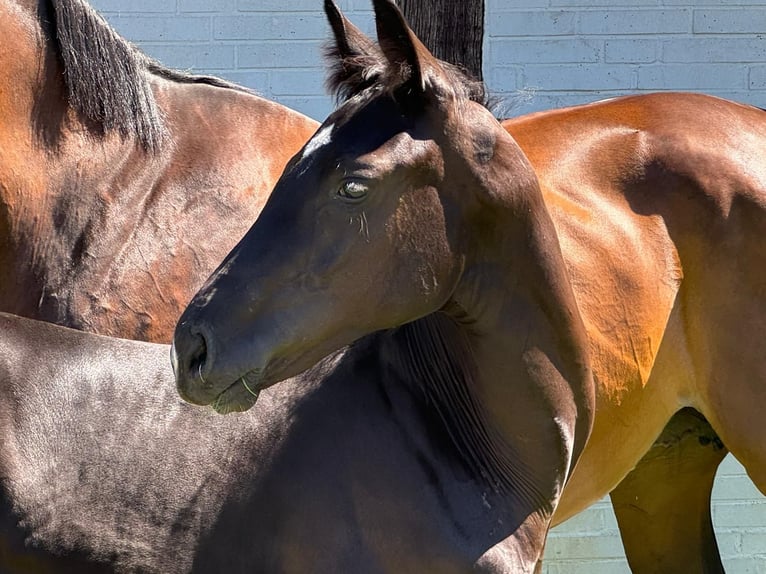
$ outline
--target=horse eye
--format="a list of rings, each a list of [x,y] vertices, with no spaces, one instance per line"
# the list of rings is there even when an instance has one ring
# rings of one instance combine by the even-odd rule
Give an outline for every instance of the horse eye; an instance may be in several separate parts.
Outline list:
[[[345,201],[356,202],[363,200],[367,196],[368,189],[367,185],[357,180],[347,180],[342,183],[338,189],[337,196]]]

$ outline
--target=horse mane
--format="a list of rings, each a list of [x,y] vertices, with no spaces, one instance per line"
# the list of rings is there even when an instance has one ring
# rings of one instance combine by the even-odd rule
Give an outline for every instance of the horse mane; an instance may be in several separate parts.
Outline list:
[[[248,92],[249,90],[217,78],[188,74],[167,68],[148,57],[124,39],[91,7],[82,0],[49,0],[49,13],[53,15],[50,31],[55,50],[62,62],[64,79],[68,94],[68,104],[84,119],[99,126],[103,132],[117,131],[124,137],[135,136],[146,151],[157,150],[166,135],[162,115],[152,92],[147,73],[180,83],[200,83]]]
[[[325,85],[331,95],[339,102],[343,102],[372,88],[393,94],[403,81],[401,70],[392,71],[379,47],[368,39],[361,45],[358,35],[355,39],[358,44],[347,54],[333,42],[325,46],[323,53],[328,69]],[[457,96],[476,102],[489,109],[493,102],[489,96],[484,82],[476,79],[465,68],[440,60],[445,77]]]
[[[428,410],[437,413],[439,424],[449,437],[464,465],[474,477],[496,493],[506,496],[522,495],[528,500],[537,501],[541,508],[552,510],[550,503],[528,478],[529,474],[521,460],[493,426],[488,423],[486,413],[476,392],[477,368],[467,333],[454,319],[442,312],[437,312],[413,322],[403,325],[387,334],[391,344],[383,355],[389,371],[419,394]]]

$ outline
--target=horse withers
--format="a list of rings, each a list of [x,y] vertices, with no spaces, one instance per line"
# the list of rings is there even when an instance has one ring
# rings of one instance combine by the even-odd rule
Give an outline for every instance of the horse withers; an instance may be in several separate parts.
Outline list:
[[[766,204],[766,171],[759,160],[766,151],[766,118],[761,110],[701,95],[657,94],[532,115],[499,126],[480,105],[481,90],[427,53],[390,2],[375,1],[380,47],[371,46],[342,18],[334,18],[338,56],[331,83],[347,99],[287,167],[259,219],[183,313],[174,338],[176,379],[182,397],[224,412],[249,409],[259,391],[306,368],[334,350],[357,341],[347,353],[381,339],[380,330],[403,342],[397,352],[412,358],[406,384],[448,439],[430,451],[434,481],[498,493],[513,525],[502,549],[485,546],[486,558],[502,553],[514,571],[530,571],[538,565],[548,527],[568,518],[612,490],[632,567],[638,571],[715,571],[721,568],[709,517],[710,486],[725,444],[765,491],[766,455],[758,410],[766,403],[762,355],[764,256],[760,248]],[[646,509],[673,525],[652,533]],[[454,458],[473,471],[466,479],[444,462]],[[650,479],[671,474],[678,469],[676,479],[653,487]],[[483,509],[457,497],[468,513]],[[487,564],[467,549],[462,559]]]
[[[122,39],[83,0],[0,0],[0,86],[0,221],[0,310],[106,334],[159,341],[169,341],[176,318],[197,288],[246,231],[248,223],[257,216],[285,164],[317,128],[316,122],[240,87],[215,78],[195,76],[170,70],[147,58]]]

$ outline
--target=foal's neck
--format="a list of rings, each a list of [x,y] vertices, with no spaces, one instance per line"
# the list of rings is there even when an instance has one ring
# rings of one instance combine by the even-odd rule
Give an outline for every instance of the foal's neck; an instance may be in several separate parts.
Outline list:
[[[499,134],[494,158],[484,166],[478,166],[467,184],[480,187],[476,195],[486,204],[467,219],[465,269],[451,299],[441,312],[416,322],[403,329],[410,362],[430,401],[436,406],[460,454],[494,490],[514,497],[517,507],[551,516],[573,464],[582,450],[590,428],[593,394],[587,355],[587,342],[554,229],[532,170],[516,144],[505,132]]]

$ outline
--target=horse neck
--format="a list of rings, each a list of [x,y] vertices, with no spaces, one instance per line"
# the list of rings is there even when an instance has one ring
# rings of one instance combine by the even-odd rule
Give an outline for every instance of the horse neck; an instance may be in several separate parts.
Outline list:
[[[123,231],[113,227],[111,215],[123,204],[129,209],[141,204],[141,198],[129,193],[130,188],[140,192],[147,177],[156,178],[159,170],[143,161],[135,161],[137,155],[148,155],[131,139],[112,133],[99,134],[100,130],[84,124],[82,117],[70,108],[61,66],[45,30],[41,26],[36,5],[27,7],[29,13],[19,10],[18,18],[1,19],[0,26],[16,51],[12,58],[0,56],[0,81],[16,89],[0,92],[0,137],[5,144],[0,159],[0,265],[15,272],[0,282],[0,304],[4,310],[23,315],[57,321],[68,320],[56,311],[45,311],[43,299],[46,293],[55,292],[59,298],[68,296],[62,286],[72,284],[72,278],[82,272],[85,250],[91,250],[90,266],[99,261],[106,267],[111,259],[91,248],[93,240],[103,244]],[[61,308],[60,302],[51,301],[53,309]],[[13,101],[4,101],[5,94],[12,94]]]
[[[492,200],[492,209],[479,215],[479,227],[470,231],[464,273],[444,310],[402,329],[411,368],[431,403],[436,406],[461,455],[496,491],[510,494],[523,508],[536,509],[549,516],[589,433],[593,395],[587,356],[587,341],[566,272],[556,235],[532,170],[510,136],[496,145],[496,165],[490,165],[471,184],[483,187],[479,192]],[[528,177],[508,177],[520,174]]]
[[[0,21],[0,34],[3,38],[3,49],[0,53],[0,83],[13,89],[0,90],[0,137],[3,142],[3,152],[0,157],[0,263],[4,269],[12,270],[0,284],[0,301],[4,310],[34,316],[39,296],[36,276],[43,272],[39,267],[40,256],[48,247],[33,243],[35,238],[47,232],[50,218],[44,213],[48,206],[47,192],[50,181],[48,170],[50,136],[59,131],[67,112],[66,95],[62,73],[56,56],[50,48],[40,19],[46,17],[46,3],[18,1],[5,3]]]

